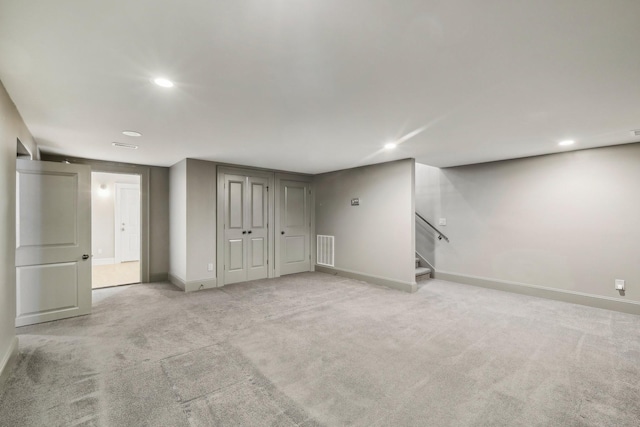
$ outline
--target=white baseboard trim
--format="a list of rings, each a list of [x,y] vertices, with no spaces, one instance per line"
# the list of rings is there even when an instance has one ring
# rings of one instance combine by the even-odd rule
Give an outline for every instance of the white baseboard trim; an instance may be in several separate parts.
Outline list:
[[[631,314],[640,315],[640,303],[621,299],[579,292],[546,287],[516,282],[505,281],[501,280],[441,271],[436,271],[433,278],[444,280],[470,285],[510,292],[565,302],[627,313]]]
[[[95,259],[97,258],[92,258],[92,264],[93,266],[104,265],[110,265],[115,264],[115,258],[101,258]]]
[[[210,279],[194,280],[186,282],[185,292],[189,292],[215,288],[217,287],[217,278],[212,278]]]
[[[315,269],[316,271],[329,274],[339,275],[340,276],[363,281],[406,292],[412,293],[417,291],[417,286],[416,282],[410,283],[382,277],[356,272],[344,269],[340,269],[316,264]]]
[[[199,280],[185,281],[182,279],[171,274],[168,274],[168,278],[171,283],[178,287],[186,292],[190,292],[207,289],[213,288],[217,287],[217,278]]]
[[[168,273],[168,280],[173,284],[179,288],[183,290],[185,290],[186,286],[185,281],[182,279],[170,273]]]
[[[18,352],[19,342],[17,337],[14,338],[6,353],[0,361],[0,396],[1,398],[4,386],[11,374],[18,356]]]

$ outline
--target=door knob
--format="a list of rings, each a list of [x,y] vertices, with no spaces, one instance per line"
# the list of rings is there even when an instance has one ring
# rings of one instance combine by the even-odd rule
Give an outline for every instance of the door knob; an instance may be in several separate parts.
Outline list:
[[[284,235],[286,233],[283,231],[281,231],[281,235]]]
[[[248,231],[243,231],[242,234],[246,234],[247,232]]]
[[[253,232],[250,230],[249,229],[248,234],[251,234]]]
[[[84,254],[83,256],[82,254],[82,260],[86,260],[89,259],[90,256],[88,254]]]

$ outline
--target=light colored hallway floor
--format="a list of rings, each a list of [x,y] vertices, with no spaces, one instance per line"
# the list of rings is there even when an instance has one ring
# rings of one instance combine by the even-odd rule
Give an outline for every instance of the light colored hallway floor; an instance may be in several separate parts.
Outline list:
[[[94,289],[121,285],[126,284],[140,283],[140,261],[134,261],[132,262],[128,262],[113,264],[92,266],[92,288]]]
[[[637,426],[640,419],[640,317],[436,280],[424,283],[414,295],[320,273],[306,273],[186,294],[166,283],[125,286],[94,291],[94,313],[88,316],[19,328],[21,356],[0,402],[0,425],[5,426],[344,426]]]

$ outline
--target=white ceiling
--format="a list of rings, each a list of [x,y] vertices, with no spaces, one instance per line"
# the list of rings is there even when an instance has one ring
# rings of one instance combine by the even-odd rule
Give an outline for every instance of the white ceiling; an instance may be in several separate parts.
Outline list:
[[[287,170],[314,173],[409,157],[434,166],[448,166],[558,152],[560,139],[576,139],[575,149],[639,141],[629,132],[640,127],[640,0],[449,1],[373,0],[186,0],[120,0],[100,1],[0,0],[0,77],[43,151],[90,158],[167,166],[187,157]],[[423,128],[392,151],[381,150],[384,143]],[[161,89],[149,81],[160,74],[176,81],[174,89]],[[112,141],[140,144],[137,151],[112,148]],[[144,137],[135,139],[121,135],[126,128],[141,131]]]

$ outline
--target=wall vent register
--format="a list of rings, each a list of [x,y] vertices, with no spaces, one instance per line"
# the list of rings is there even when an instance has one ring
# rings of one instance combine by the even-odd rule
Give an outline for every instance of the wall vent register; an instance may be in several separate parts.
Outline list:
[[[334,267],[334,236],[322,235],[317,235],[317,264],[322,265]]]

